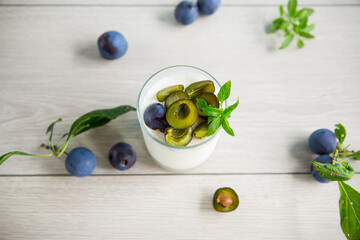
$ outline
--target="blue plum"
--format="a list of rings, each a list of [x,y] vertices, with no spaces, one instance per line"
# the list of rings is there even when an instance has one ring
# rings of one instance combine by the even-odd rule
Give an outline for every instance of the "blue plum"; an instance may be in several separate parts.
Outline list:
[[[100,54],[103,58],[110,59],[110,60],[117,59],[123,56],[126,52],[127,51],[128,45],[126,40],[122,34],[116,31],[110,31],[103,33],[98,39],[97,43]]]
[[[316,171],[311,163],[311,171],[313,176],[318,182],[323,183],[327,183],[332,181],[319,176],[319,171]],[[328,155],[322,155],[318,157],[313,160],[320,163],[332,163],[332,158]]]
[[[197,18],[199,14],[199,11],[197,6],[194,2],[188,1],[182,1],[176,6],[175,13],[175,17],[178,22],[184,25],[188,25],[194,22]]]
[[[67,171],[72,175],[79,177],[84,177],[89,175],[92,174],[95,169],[97,161],[95,155],[89,149],[82,147],[77,147],[70,152],[67,157],[65,164]]]
[[[333,153],[336,148],[337,144],[337,140],[335,134],[331,131],[327,129],[318,129],[311,134],[308,140],[308,143],[311,150],[315,153],[321,155]]]
[[[198,0],[197,3],[198,8],[200,13],[204,15],[210,15],[217,11],[221,4],[221,0]]]
[[[164,132],[165,128],[169,126],[166,119],[166,110],[162,104],[158,103],[153,103],[147,107],[144,113],[144,121],[146,125],[150,128],[155,130],[158,129],[162,132]]]
[[[109,160],[113,167],[120,170],[126,170],[130,168],[135,164],[136,160],[136,154],[134,148],[130,145],[124,142],[119,142],[112,147],[109,152]]]

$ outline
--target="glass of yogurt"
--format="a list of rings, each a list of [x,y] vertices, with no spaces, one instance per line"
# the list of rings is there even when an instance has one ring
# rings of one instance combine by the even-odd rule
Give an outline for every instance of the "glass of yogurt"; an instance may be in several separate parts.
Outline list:
[[[185,88],[195,82],[205,80],[212,80],[215,86],[215,94],[217,94],[221,87],[217,80],[210,74],[198,68],[184,65],[177,65],[168,67],[159,71],[150,77],[143,86],[138,97],[137,104],[137,115],[141,128],[144,140],[148,151],[155,162],[161,167],[173,171],[182,171],[189,170],[198,166],[208,159],[213,152],[220,136],[222,130],[221,126],[214,135],[200,139],[194,137],[188,145],[182,147],[169,145],[165,141],[164,133],[158,130],[154,130],[146,126],[144,119],[144,114],[145,110],[149,105],[159,102],[156,97],[157,92],[167,87],[180,84],[184,85]]]

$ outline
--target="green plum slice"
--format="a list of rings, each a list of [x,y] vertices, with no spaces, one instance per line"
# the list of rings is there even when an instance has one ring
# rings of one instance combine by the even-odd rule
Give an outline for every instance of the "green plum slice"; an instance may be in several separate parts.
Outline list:
[[[192,139],[193,132],[193,128],[191,127],[184,129],[179,129],[169,128],[165,129],[165,140],[167,144],[175,146],[185,146],[189,144]]]
[[[213,93],[203,93],[196,96],[195,100],[196,102],[196,98],[199,98],[205,100],[207,103],[209,105],[216,106],[214,107],[219,108],[219,102],[216,95]],[[198,114],[201,116],[207,116],[199,107],[198,110]]]
[[[168,108],[169,108],[171,104],[179,100],[188,99],[190,99],[189,95],[182,91],[177,91],[172,93],[166,98],[165,103],[165,107]]]
[[[203,80],[205,81],[200,81],[190,84],[185,90],[186,93],[193,99],[198,95],[204,93],[213,93],[215,92],[215,88],[214,83],[210,80]]]
[[[182,91],[184,90],[184,86],[182,85],[173,85],[175,86],[171,86],[163,89],[159,91],[156,95],[157,99],[161,102],[165,101],[166,98],[172,93],[178,91]]]
[[[166,119],[169,125],[174,128],[179,129],[184,129],[189,127],[193,125],[196,121],[198,117],[198,114],[197,107],[193,101],[188,99],[183,99],[185,100],[180,100],[173,103],[168,109],[166,113]]]
[[[200,124],[195,128],[194,132],[194,136],[199,139],[200,139],[206,136],[208,131],[208,128],[209,126],[207,122],[204,122]]]
[[[213,206],[216,211],[223,212],[229,212],[233,211],[237,208],[239,204],[239,200],[238,196],[234,190],[228,187],[223,187],[225,188],[219,188],[215,193],[213,199]]]

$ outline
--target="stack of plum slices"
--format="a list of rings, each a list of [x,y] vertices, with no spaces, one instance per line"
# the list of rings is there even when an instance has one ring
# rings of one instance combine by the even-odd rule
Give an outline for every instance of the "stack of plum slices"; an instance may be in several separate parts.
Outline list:
[[[200,139],[207,135],[208,128],[207,117],[205,113],[198,107],[196,99],[199,98],[205,100],[208,105],[212,105],[219,109],[219,102],[215,93],[215,87],[213,82],[209,80],[194,82],[184,89],[184,85],[177,85],[168,87],[161,90],[155,95],[160,103],[153,103],[147,107],[144,113],[144,120],[146,125],[150,128],[155,130],[158,129],[165,134],[165,142],[170,145],[177,146],[184,146],[188,145],[194,136]]]

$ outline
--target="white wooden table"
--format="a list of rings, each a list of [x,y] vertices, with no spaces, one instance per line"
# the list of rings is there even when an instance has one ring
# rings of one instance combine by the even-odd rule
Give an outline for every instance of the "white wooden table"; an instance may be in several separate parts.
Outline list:
[[[199,67],[209,72],[223,84],[231,78],[233,86],[231,102],[240,97],[240,104],[230,120],[237,137],[231,137],[223,134],[217,150],[207,162],[192,171],[174,174],[155,165],[146,151],[135,112],[125,115],[103,127],[84,134],[72,141],[70,147],[85,146],[97,155],[98,165],[93,175],[85,178],[70,177],[64,166],[65,158],[42,158],[12,157],[0,166],[0,239],[281,239],[345,239],[341,229],[338,205],[339,191],[336,183],[324,184],[317,183],[310,174],[310,161],[316,156],[307,149],[306,140],[310,133],[319,128],[333,129],[336,123],[343,123],[348,131],[347,141],[355,150],[360,148],[360,0],[301,0],[301,7],[307,6],[316,9],[310,21],[316,24],[315,39],[306,41],[304,50],[296,49],[295,44],[283,51],[277,50],[283,39],[277,35],[266,35],[265,26],[278,16],[278,5],[287,2],[282,0],[225,0],[217,13],[209,17],[201,17],[190,26],[180,26],[174,21],[173,13],[177,0],[103,0],[38,0],[30,2],[23,0],[0,0],[0,154],[15,150],[36,153],[47,153],[38,146],[48,140],[44,133],[49,123],[62,116],[63,122],[56,127],[55,138],[66,132],[75,119],[88,111],[125,104],[135,105],[141,86],[155,72],[170,65],[185,64]],[[108,30],[118,30],[128,39],[129,49],[125,56],[117,61],[102,60],[97,51],[96,41],[99,35]],[[132,169],[122,172],[112,168],[107,159],[108,149],[119,140],[133,145],[137,152],[137,163]],[[225,186],[234,187],[240,198],[240,207],[232,213],[222,214],[212,210],[212,196],[216,189]],[[349,184],[360,191],[360,177],[358,173]],[[360,162],[351,161],[352,166],[360,173]]]

